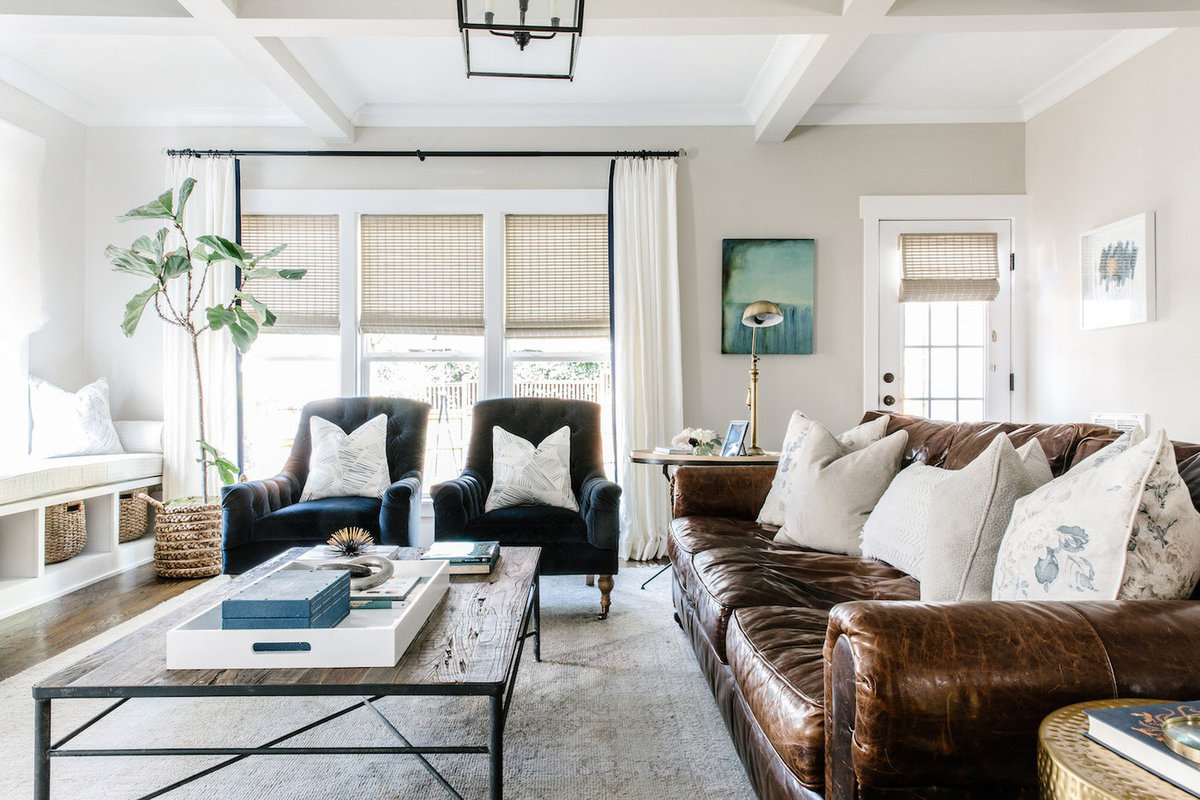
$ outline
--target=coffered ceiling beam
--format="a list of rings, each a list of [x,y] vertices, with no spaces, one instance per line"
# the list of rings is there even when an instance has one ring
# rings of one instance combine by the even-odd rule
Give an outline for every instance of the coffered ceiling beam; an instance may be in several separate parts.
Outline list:
[[[777,72],[782,76],[755,120],[756,141],[781,142],[786,139],[872,33],[896,0],[845,0],[846,5],[837,30],[829,35],[809,37],[802,47],[787,54],[792,63]]]
[[[316,134],[329,143],[349,143],[355,140],[355,128],[349,119],[277,37],[256,37],[244,31],[233,9],[223,0],[179,0],[180,4],[197,20],[208,25],[213,35],[260,80],[306,125]]]

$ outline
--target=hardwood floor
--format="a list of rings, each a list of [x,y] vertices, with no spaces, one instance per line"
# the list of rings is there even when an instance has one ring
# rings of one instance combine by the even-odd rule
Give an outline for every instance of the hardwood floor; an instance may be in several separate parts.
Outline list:
[[[89,639],[203,582],[203,580],[167,580],[156,577],[152,564],[146,564],[0,621],[0,681]],[[621,558],[621,568],[667,564],[668,560],[664,558],[635,563]]]
[[[0,681],[89,639],[203,582],[203,580],[167,580],[156,577],[152,564],[146,564],[0,621]]]

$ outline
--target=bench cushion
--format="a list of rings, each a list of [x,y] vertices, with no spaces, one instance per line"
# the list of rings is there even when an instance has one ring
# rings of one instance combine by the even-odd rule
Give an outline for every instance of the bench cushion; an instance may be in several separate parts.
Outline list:
[[[163,468],[163,459],[160,453],[126,453],[120,454],[66,457],[49,459],[26,459],[0,465],[0,505],[50,495],[61,494],[96,486],[142,479],[160,479]]]

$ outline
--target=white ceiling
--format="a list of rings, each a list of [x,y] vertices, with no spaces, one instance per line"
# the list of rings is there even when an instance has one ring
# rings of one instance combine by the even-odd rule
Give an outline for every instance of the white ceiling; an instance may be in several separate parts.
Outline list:
[[[8,0],[0,3],[0,78],[89,125],[215,124],[305,126],[331,142],[352,142],[358,126],[637,125],[752,125],[759,140],[784,140],[797,125],[1025,121],[1179,27],[1200,25],[1200,0],[1071,2],[1035,0],[690,0],[682,17],[678,0],[613,0],[589,5],[573,82],[466,77],[452,3],[413,0]],[[531,58],[548,55],[556,43],[531,42]],[[508,41],[488,39],[485,44],[513,48]]]

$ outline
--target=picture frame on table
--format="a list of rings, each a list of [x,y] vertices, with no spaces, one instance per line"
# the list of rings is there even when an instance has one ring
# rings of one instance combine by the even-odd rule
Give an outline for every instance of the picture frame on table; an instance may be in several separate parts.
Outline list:
[[[731,420],[729,426],[721,452],[722,457],[746,456],[745,438],[748,426],[748,420]]]

